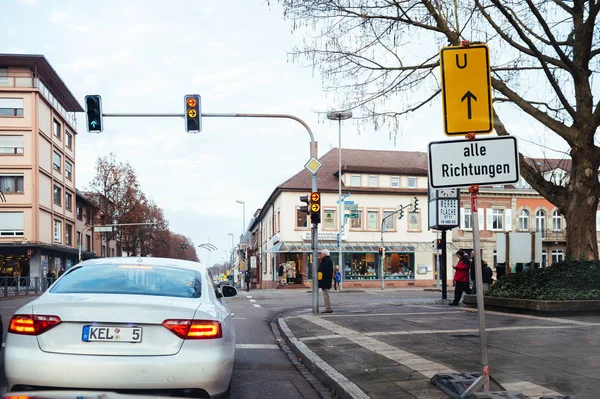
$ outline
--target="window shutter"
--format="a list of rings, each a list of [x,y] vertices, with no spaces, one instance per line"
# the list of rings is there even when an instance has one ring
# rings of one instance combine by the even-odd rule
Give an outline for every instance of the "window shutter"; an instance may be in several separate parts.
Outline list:
[[[24,212],[0,212],[0,228],[4,230],[24,230]]]
[[[463,230],[465,229],[465,225],[466,211],[465,213],[466,208],[463,208],[460,216],[460,229]]]
[[[504,210],[505,218],[505,223],[504,230],[507,231],[512,231],[512,209],[506,209]]]
[[[482,208],[478,210],[478,214],[479,228],[480,231],[485,230],[484,221],[484,209]]]
[[[487,218],[486,219],[487,223],[485,231],[486,230],[492,230],[493,226],[493,213],[491,208],[487,208],[486,210],[486,214]],[[481,230],[484,230],[482,227]]]

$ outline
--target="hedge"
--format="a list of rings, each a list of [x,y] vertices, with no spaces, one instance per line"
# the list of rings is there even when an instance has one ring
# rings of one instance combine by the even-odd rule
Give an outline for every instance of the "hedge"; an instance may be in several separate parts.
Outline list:
[[[511,274],[502,277],[490,287],[484,295],[488,296],[527,299],[550,300],[600,300],[600,261],[592,261],[566,260],[549,267]]]

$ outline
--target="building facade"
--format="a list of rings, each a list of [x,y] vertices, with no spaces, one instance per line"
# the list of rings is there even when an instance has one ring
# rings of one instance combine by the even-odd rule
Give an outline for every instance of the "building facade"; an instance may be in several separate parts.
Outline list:
[[[337,240],[339,223],[338,195],[338,149],[333,149],[320,158],[323,165],[319,172],[319,191],[321,195],[321,222],[319,226],[319,247],[329,249],[333,262],[343,270],[344,287],[381,287],[382,279],[386,287],[429,286],[435,284],[435,232],[429,231],[427,223],[427,157],[425,153],[396,151],[375,151],[342,149],[342,194],[351,194],[344,200],[352,203],[345,204],[342,240],[343,259],[340,263]],[[253,274],[257,287],[268,288],[279,285],[278,268],[283,265],[286,283],[304,285],[312,280],[312,264],[310,218],[299,209],[303,205],[299,197],[311,192],[311,174],[305,169],[276,188],[249,225],[249,263],[257,265]],[[405,206],[403,218],[395,213],[399,206]],[[448,254],[449,260],[456,249],[450,242]],[[419,203],[416,212],[412,207],[416,196]],[[378,252],[381,247],[385,248],[385,257]]]

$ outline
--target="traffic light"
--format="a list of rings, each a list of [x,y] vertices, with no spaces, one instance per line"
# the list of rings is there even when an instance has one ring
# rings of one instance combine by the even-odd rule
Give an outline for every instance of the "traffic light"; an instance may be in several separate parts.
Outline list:
[[[404,208],[400,208],[399,212],[399,216],[398,218],[399,220],[403,218],[404,214]]]
[[[310,208],[311,222],[314,224],[319,224],[321,220],[321,208],[320,193],[318,192],[313,192],[311,193],[310,204]]]
[[[383,255],[383,248],[381,247],[379,247],[379,254],[382,255]]]
[[[414,197],[414,199],[413,212],[417,212],[418,211],[418,207],[419,199],[416,197]]]
[[[185,122],[186,132],[198,133],[202,130],[201,121],[201,102],[200,95],[193,94],[195,95],[187,95],[184,97],[185,107]]]
[[[91,133],[99,133],[103,131],[102,108],[101,95],[85,95],[86,123],[87,131]]]
[[[302,206],[300,207],[300,211],[307,214],[308,215],[310,215],[310,199],[308,195],[304,195],[299,197],[301,202],[306,203],[306,206]]]
[[[438,249],[442,249],[442,239],[437,239],[436,242],[436,248]]]

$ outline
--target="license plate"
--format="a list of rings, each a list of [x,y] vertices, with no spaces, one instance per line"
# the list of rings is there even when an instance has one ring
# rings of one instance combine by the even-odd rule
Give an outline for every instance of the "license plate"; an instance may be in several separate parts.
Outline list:
[[[82,341],[87,342],[122,342],[139,343],[142,339],[142,327],[126,327],[95,326],[87,325],[83,327],[82,334]]]

